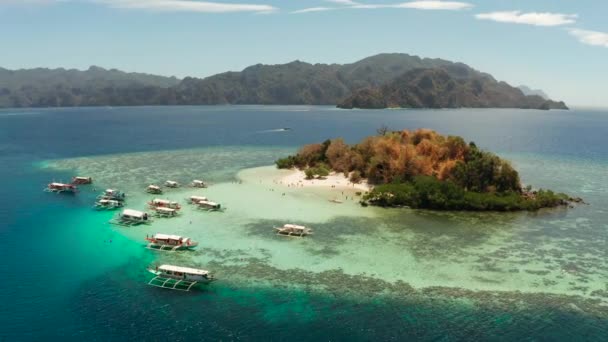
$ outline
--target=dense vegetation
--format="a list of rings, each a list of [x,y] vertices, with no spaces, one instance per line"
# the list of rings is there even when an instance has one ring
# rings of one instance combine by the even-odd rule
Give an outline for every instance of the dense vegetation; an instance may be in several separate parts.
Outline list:
[[[426,108],[513,108],[538,109],[568,109],[563,102],[557,102],[546,99],[538,95],[525,96],[521,89],[513,87],[504,82],[498,82],[491,75],[483,74],[464,65],[453,64],[437,68],[428,68],[412,70],[381,86],[363,89],[356,92],[337,106],[343,108]]]
[[[376,185],[372,191],[364,195],[362,202],[383,206],[404,206],[443,210],[533,210],[565,204],[570,200],[566,195],[543,190],[533,192],[529,189],[522,189],[518,173],[508,162],[489,152],[480,150],[474,143],[466,143],[461,137],[440,135],[431,130],[421,129],[414,131],[389,132],[383,129],[379,135],[366,138],[354,146],[347,145],[342,139],[328,140],[322,143],[303,146],[297,154],[276,161],[277,168],[299,168],[307,171],[307,177],[323,176],[325,169],[343,173],[356,183],[365,178],[371,184]]]
[[[447,70],[452,77],[470,78],[474,76],[492,78],[463,64],[439,59],[421,58],[404,54],[380,54],[349,64],[311,64],[299,61],[278,65],[253,65],[239,72],[226,72],[203,79],[188,77],[182,80],[143,74],[127,73],[93,67],[85,71],[58,69],[5,70],[0,68],[0,107],[37,107],[121,105],[205,105],[228,104],[286,104],[335,105],[362,89],[375,89],[392,81],[399,76],[419,69],[438,70]],[[509,101],[499,102],[500,106],[523,108],[540,108],[539,101],[528,100],[520,91],[502,83],[496,96],[508,97]],[[420,102],[431,107],[443,106],[444,100],[433,103]],[[484,102],[470,106],[488,106]],[[383,103],[371,107],[384,107]],[[445,106],[451,106],[449,100]],[[508,96],[501,93],[510,92]]]

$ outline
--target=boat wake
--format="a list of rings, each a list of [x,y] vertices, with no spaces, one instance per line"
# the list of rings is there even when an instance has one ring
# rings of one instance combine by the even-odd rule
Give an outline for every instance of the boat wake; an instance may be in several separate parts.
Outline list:
[[[291,131],[291,128],[280,128],[276,129],[273,129],[258,131],[255,133],[271,133],[284,132]]]

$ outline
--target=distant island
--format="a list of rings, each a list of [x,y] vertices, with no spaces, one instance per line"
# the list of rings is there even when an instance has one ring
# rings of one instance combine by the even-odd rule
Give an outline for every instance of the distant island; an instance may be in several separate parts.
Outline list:
[[[440,59],[422,58],[405,54],[380,54],[349,64],[311,64],[299,61],[277,65],[253,65],[239,72],[226,72],[202,79],[190,77],[181,79],[138,73],[128,73],[113,69],[109,70],[94,66],[84,71],[69,69],[38,69],[9,70],[0,68],[0,107],[7,108],[32,107],[116,106],[160,105],[210,105],[233,104],[294,105],[337,105],[342,108],[387,108],[392,107],[427,108],[488,107],[548,109],[568,109],[564,103],[544,99],[537,95],[527,96],[520,90],[463,64]]]
[[[396,131],[392,132],[382,128],[378,135],[365,138],[358,144],[350,146],[341,139],[328,140],[322,143],[303,146],[297,154],[277,160],[276,164],[279,169],[303,169],[308,179],[323,178],[332,172],[341,173],[353,183],[366,182],[374,186],[372,190],[364,194],[361,201],[362,205],[373,205],[387,207],[406,207],[439,210],[506,211],[535,210],[566,205],[575,202],[583,202],[580,198],[572,198],[567,195],[549,190],[533,190],[531,186],[522,187],[518,173],[508,162],[489,152],[479,149],[473,142],[467,143],[463,138],[456,136],[443,136],[434,131],[426,129]]]

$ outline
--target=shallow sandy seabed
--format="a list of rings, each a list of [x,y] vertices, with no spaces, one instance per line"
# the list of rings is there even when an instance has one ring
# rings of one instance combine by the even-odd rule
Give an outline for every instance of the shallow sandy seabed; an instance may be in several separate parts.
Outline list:
[[[290,149],[248,148],[211,148],[205,149],[138,153],[51,161],[44,165],[51,169],[70,169],[94,178],[96,187],[112,187],[127,191],[129,195],[127,207],[142,210],[150,199],[157,197],[180,201],[184,205],[179,218],[157,219],[150,225],[131,228],[109,227],[140,243],[146,235],[160,232],[187,236],[201,242],[196,252],[158,253],[159,261],[208,268],[217,273],[218,278],[231,282],[243,282],[251,285],[289,283],[328,289],[356,286],[362,291],[380,286],[399,291],[401,285],[418,289],[441,287],[446,291],[504,291],[533,294],[574,295],[596,300],[602,305],[608,304],[608,269],[603,241],[587,241],[558,232],[586,229],[589,234],[597,225],[582,217],[573,218],[566,210],[535,213],[466,213],[364,208],[358,204],[357,188],[316,186],[292,187],[280,183],[294,176],[293,171],[278,170],[273,167],[258,167],[286,154]],[[186,183],[195,178],[206,179],[213,184],[207,189],[187,188],[169,189],[162,195],[152,196],[143,192],[147,184],[173,179]],[[298,223],[313,227],[315,235],[305,238],[288,238],[275,235],[272,227],[285,223]],[[225,212],[202,212],[185,203],[184,199],[192,195],[203,195],[227,208]],[[339,199],[344,203],[332,203],[331,199]]]

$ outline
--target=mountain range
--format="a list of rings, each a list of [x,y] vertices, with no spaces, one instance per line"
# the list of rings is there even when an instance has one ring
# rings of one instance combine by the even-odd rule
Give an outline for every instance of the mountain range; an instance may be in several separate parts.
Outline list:
[[[253,65],[239,72],[225,72],[202,79],[190,77],[181,79],[138,73],[128,73],[113,69],[109,70],[94,66],[85,71],[41,68],[16,70],[0,69],[0,107],[50,107],[93,106],[258,104],[304,105],[338,105],[342,107],[382,108],[396,105],[404,107],[500,107],[545,109],[554,108],[566,108],[565,104],[542,99],[538,96],[527,96],[519,89],[497,81],[489,75],[475,70],[464,64],[440,59],[422,58],[405,54],[380,54],[349,64],[314,64],[298,61],[277,65]],[[396,101],[397,93],[407,97],[408,101]]]

